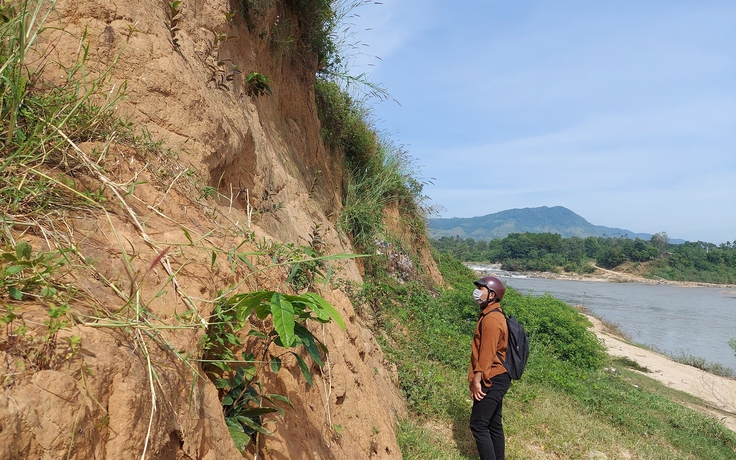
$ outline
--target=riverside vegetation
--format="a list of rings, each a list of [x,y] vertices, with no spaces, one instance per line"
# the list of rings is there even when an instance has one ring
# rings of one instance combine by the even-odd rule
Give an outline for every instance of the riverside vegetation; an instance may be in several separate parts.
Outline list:
[[[152,398],[149,431],[154,417],[156,395],[167,389],[166,366],[154,359],[156,351],[187,367],[197,378],[209,377],[219,389],[223,414],[239,449],[268,433],[264,416],[280,412],[288,398],[264,391],[264,373],[279,373],[284,355],[294,356],[303,379],[311,380],[309,366],[292,349],[298,349],[320,366],[326,348],[307,330],[307,323],[343,322],[330,305],[312,291],[317,283],[342,283],[330,273],[329,260],[345,256],[322,256],[318,228],[307,247],[259,243],[250,231],[220,228],[199,238],[182,227],[187,242],[162,248],[137,226],[155,258],[148,268],[133,265],[136,251],[118,237],[110,215],[112,209],[125,217],[137,183],[115,184],[107,178],[101,151],[98,163],[91,162],[76,145],[92,141],[133,145],[150,159],[151,175],[161,174],[185,196],[196,197],[190,204],[217,213],[205,200],[213,191],[199,183],[195,173],[177,170],[175,158],[147,136],[134,135],[131,126],[112,117],[110,109],[122,93],[102,92],[107,73],[80,86],[87,51],[83,42],[78,66],[70,69],[65,83],[53,88],[35,87],[36,77],[24,64],[24,55],[41,29],[28,32],[27,24],[41,24],[42,2],[3,2],[0,40],[2,57],[2,186],[1,271],[3,351],[26,363],[31,372],[59,367],[59,360],[74,360],[85,337],[66,333],[63,353],[52,354],[60,331],[70,332],[74,326],[122,330],[146,367]],[[507,397],[506,423],[510,458],[589,458],[590,452],[606,452],[612,456],[678,459],[728,459],[736,453],[736,436],[714,421],[660,394],[661,389],[607,357],[580,314],[557,299],[524,297],[509,289],[503,306],[525,324],[532,340],[532,355],[523,380],[516,382]],[[400,422],[400,440],[405,459],[474,459],[474,446],[466,424],[470,406],[466,381],[468,352],[477,311],[470,298],[474,275],[451,256],[434,253],[447,285],[437,286],[420,273],[397,274],[385,250],[365,260],[363,285],[342,284],[363,317],[372,326],[388,357],[397,366],[400,385],[412,414]],[[326,76],[317,82],[316,94],[325,143],[345,152],[348,180],[338,224],[362,254],[375,254],[388,245],[414,258],[413,245],[425,231],[424,218],[428,210],[412,160],[403,149],[375,133],[366,107],[333,79]],[[211,268],[220,264],[247,280],[270,268],[286,268],[289,274],[282,287],[295,295],[260,289],[243,293],[247,285],[229,286],[201,303],[212,313],[204,319],[195,305],[165,323],[150,307],[163,292],[144,292],[143,285],[153,266],[161,266],[174,286],[181,272],[170,270],[170,250],[204,255]],[[80,251],[64,228],[73,213],[106,217],[117,240],[123,280],[109,279]],[[303,38],[323,60],[330,55],[330,2],[294,1],[309,26]],[[93,293],[74,286],[71,273],[85,273],[98,280],[122,306],[117,312],[101,307]],[[202,329],[201,347],[185,355],[169,342],[169,331],[183,332]],[[398,235],[386,227],[384,214],[387,207],[399,208],[407,234]],[[240,239],[239,245],[223,248],[209,240],[217,233]],[[40,251],[24,239],[46,240],[53,249]],[[41,321],[26,321],[40,304]],[[172,2],[172,38],[176,31],[173,22],[180,2]],[[174,292],[189,306],[192,299],[178,289]],[[602,370],[614,364],[620,375]],[[126,222],[139,226],[133,212]],[[180,174],[192,179],[175,185]],[[2,384],[12,385],[13,376],[8,374]],[[243,351],[245,329],[250,350]],[[275,344],[284,354],[272,353]]]
[[[525,326],[530,336],[531,355],[523,378],[513,384],[506,398],[504,412],[508,457],[521,459],[554,458],[592,458],[601,453],[610,458],[691,459],[732,459],[736,453],[736,435],[715,420],[684,405],[704,405],[682,394],[673,393],[654,381],[631,370],[637,364],[607,356],[588,326],[587,319],[567,304],[548,296],[537,298],[522,295],[509,288],[503,302],[504,310],[515,315]],[[474,274],[451,256],[435,253],[448,287],[434,289],[420,283],[408,283],[400,286],[381,275],[371,278],[362,291],[366,298],[377,299],[380,305],[377,312],[388,354],[398,365],[401,387],[411,407],[412,416],[401,422],[400,442],[405,459],[475,459],[475,447],[467,426],[470,404],[466,382],[469,348],[478,308],[470,301]]]
[[[646,278],[724,284],[736,284],[736,241],[717,245],[700,241],[670,244],[666,233],[654,234],[649,241],[640,239],[592,237],[582,238],[577,237],[563,238],[558,234],[546,233],[513,233],[504,238],[488,241],[476,241],[471,238],[465,239],[446,237],[431,241],[439,251],[452,254],[461,261],[500,263],[505,271],[538,271],[591,273],[595,270],[591,263],[607,269],[626,269]]]

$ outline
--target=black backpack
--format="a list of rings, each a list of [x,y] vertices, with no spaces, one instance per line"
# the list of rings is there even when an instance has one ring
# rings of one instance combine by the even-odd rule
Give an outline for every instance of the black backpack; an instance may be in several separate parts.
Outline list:
[[[508,332],[508,340],[506,356],[506,360],[501,360],[511,379],[517,380],[521,378],[525,368],[529,354],[529,346],[528,337],[523,326],[515,319],[514,315],[505,316],[506,320]],[[499,308],[490,311],[498,311],[503,313]],[[501,358],[499,353],[499,360]]]

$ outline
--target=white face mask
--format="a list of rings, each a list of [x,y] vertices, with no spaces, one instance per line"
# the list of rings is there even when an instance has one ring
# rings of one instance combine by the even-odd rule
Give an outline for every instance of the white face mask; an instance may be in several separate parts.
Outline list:
[[[482,299],[483,291],[479,289],[475,289],[473,292],[473,299],[476,304],[480,306],[485,301]]]

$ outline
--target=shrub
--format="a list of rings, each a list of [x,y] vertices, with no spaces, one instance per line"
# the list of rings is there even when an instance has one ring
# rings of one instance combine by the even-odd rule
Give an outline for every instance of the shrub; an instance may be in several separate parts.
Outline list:
[[[524,325],[530,337],[530,343],[542,345],[553,355],[562,360],[585,369],[596,369],[602,367],[604,356],[604,349],[597,339],[594,333],[588,329],[589,321],[569,305],[548,295],[533,299],[529,296],[522,296],[513,290],[509,290],[504,298],[503,306],[506,311],[515,315],[520,322]]]

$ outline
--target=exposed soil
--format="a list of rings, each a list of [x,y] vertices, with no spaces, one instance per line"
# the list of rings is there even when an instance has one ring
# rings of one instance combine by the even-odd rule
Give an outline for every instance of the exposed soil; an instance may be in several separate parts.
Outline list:
[[[13,229],[14,239],[30,241],[35,251],[52,251],[63,241],[76,249],[73,267],[64,280],[79,293],[71,306],[75,324],[62,330],[51,345],[37,353],[49,305],[32,300],[1,299],[18,307],[31,330],[21,342],[10,326],[0,330],[0,460],[37,459],[123,459],[204,460],[242,458],[227,430],[218,391],[200,367],[202,339],[219,291],[288,290],[289,267],[273,265],[272,255],[260,256],[271,245],[311,246],[318,240],[325,255],[356,252],[335,227],[344,183],[341,153],[323,147],[314,99],[316,56],[297,47],[279,51],[269,38],[273,31],[300,38],[299,19],[291,9],[296,2],[255,2],[264,7],[252,25],[237,11],[243,2],[226,0],[172,2],[157,0],[59,0],[39,44],[46,83],[54,83],[76,64],[84,45],[88,75],[98,75],[114,63],[104,93],[126,84],[126,97],[115,106],[116,113],[164,147],[155,155],[137,145],[112,140],[106,144],[82,143],[74,148],[97,160],[96,173],[74,179],[91,190],[102,190],[108,209],[62,211],[52,228]],[[308,386],[293,355],[286,355],[280,372],[262,378],[263,392],[286,396],[290,401],[283,418],[268,416],[267,428],[275,433],[251,445],[245,454],[262,459],[401,459],[396,436],[396,420],[405,413],[395,371],[349,299],[337,286],[313,287],[337,309],[347,325],[344,331],[333,323],[311,329],[330,351],[324,367],[316,364],[301,350],[315,380]],[[132,304],[142,307],[155,328],[105,327],[106,319],[135,320]],[[272,95],[249,96],[245,76],[254,71],[270,76]],[[361,283],[360,268],[353,259],[334,264],[333,279]],[[417,270],[437,278],[425,241],[410,241],[421,248]],[[235,252],[248,253],[247,263],[236,263]],[[174,22],[170,9],[175,2],[180,10]],[[81,337],[76,350],[66,340]],[[253,324],[247,324],[240,334],[246,337]]]

